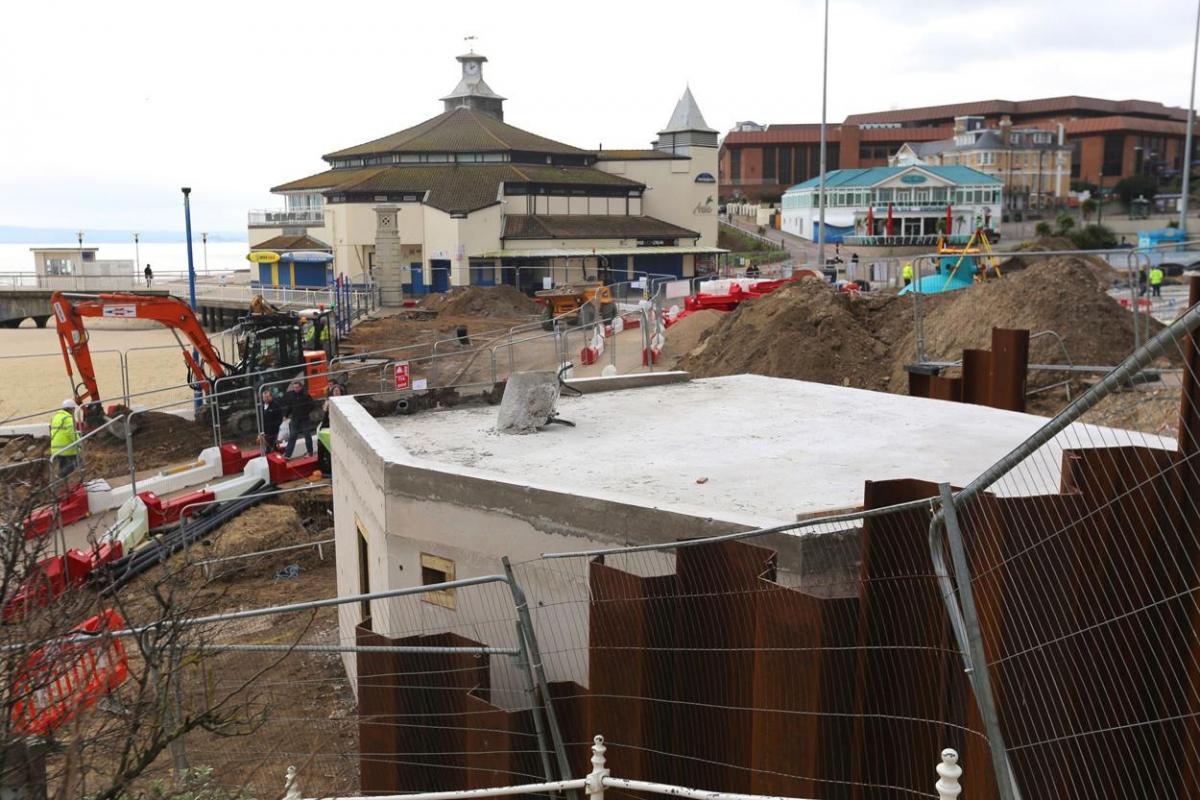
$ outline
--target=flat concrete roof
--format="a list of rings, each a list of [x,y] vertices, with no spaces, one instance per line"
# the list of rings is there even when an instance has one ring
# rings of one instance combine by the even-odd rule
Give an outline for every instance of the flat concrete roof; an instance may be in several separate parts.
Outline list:
[[[499,479],[571,493],[622,501],[754,526],[769,526],[793,521],[800,515],[862,505],[864,481],[909,478],[964,485],[1047,422],[1044,417],[963,404],[753,375],[742,375],[561,398],[558,413],[577,427],[556,425],[527,436],[500,434],[494,429],[498,407],[466,407],[377,420],[413,457],[477,476],[491,474]],[[1077,424],[1042,449],[1053,469],[1030,470],[995,491],[1004,495],[1057,492],[1062,447],[1139,444],[1174,449],[1173,439]]]

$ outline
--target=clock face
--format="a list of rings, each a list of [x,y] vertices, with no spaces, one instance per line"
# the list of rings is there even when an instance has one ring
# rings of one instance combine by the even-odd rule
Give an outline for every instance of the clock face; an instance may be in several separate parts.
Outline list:
[[[478,74],[479,70],[479,63],[472,61],[464,63],[464,71],[466,75],[474,75]]]

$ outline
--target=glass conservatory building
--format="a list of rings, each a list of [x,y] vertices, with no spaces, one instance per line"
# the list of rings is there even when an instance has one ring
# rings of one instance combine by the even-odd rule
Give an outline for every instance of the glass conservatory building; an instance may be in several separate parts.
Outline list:
[[[863,244],[908,244],[944,233],[954,236],[967,236],[977,228],[998,224],[1002,200],[1002,181],[965,166],[909,165],[905,166],[836,170],[826,174],[826,242],[838,242],[850,237]],[[790,188],[783,194],[781,227],[786,232],[816,241],[819,224],[819,178],[813,178]]]

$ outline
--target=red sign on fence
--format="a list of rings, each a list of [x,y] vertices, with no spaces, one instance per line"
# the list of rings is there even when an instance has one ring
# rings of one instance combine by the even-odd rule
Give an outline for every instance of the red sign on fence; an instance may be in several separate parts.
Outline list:
[[[394,387],[396,391],[405,391],[411,389],[411,380],[409,363],[406,361],[394,363]]]

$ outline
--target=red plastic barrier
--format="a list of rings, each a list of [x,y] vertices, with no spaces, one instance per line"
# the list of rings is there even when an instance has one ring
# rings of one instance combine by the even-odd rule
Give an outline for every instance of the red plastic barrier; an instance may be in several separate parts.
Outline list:
[[[249,461],[262,455],[261,451],[257,449],[243,450],[235,444],[223,444],[220,448],[222,471],[223,475],[237,474],[243,472]]]
[[[47,735],[63,725],[94,704],[102,697],[114,690],[128,677],[128,660],[122,643],[116,638],[98,638],[91,641],[57,642],[50,646],[35,650],[18,670],[11,691],[15,701],[12,708],[11,717],[14,729],[23,735]],[[97,635],[124,628],[124,619],[110,608],[73,629],[72,634]]]
[[[647,366],[653,363],[658,363],[660,356],[660,351],[655,348],[643,348],[642,361],[643,366]]]
[[[278,453],[271,453],[266,456],[268,462],[269,474],[271,483],[276,484],[297,480],[307,479],[316,468],[317,462],[316,454],[307,455],[289,460],[285,459],[283,455]]]
[[[73,488],[67,496],[56,503],[36,509],[25,521],[25,537],[30,539],[46,535],[55,524],[57,516],[60,515],[62,524],[66,525],[88,517],[88,505],[86,488],[82,484]]]
[[[82,586],[99,566],[119,559],[124,552],[120,542],[106,542],[88,550],[70,549],[65,556],[54,556],[42,560],[33,568],[9,601],[5,604],[2,615],[5,620],[17,619],[29,610],[46,606],[70,587]]]
[[[598,357],[595,348],[588,346],[582,348],[580,352],[580,363],[585,366],[595,364]]]
[[[138,495],[146,505],[148,513],[148,527],[152,530],[177,522],[187,507],[215,499],[214,493],[209,490],[196,490],[166,501],[164,501],[151,491],[142,492]]]

